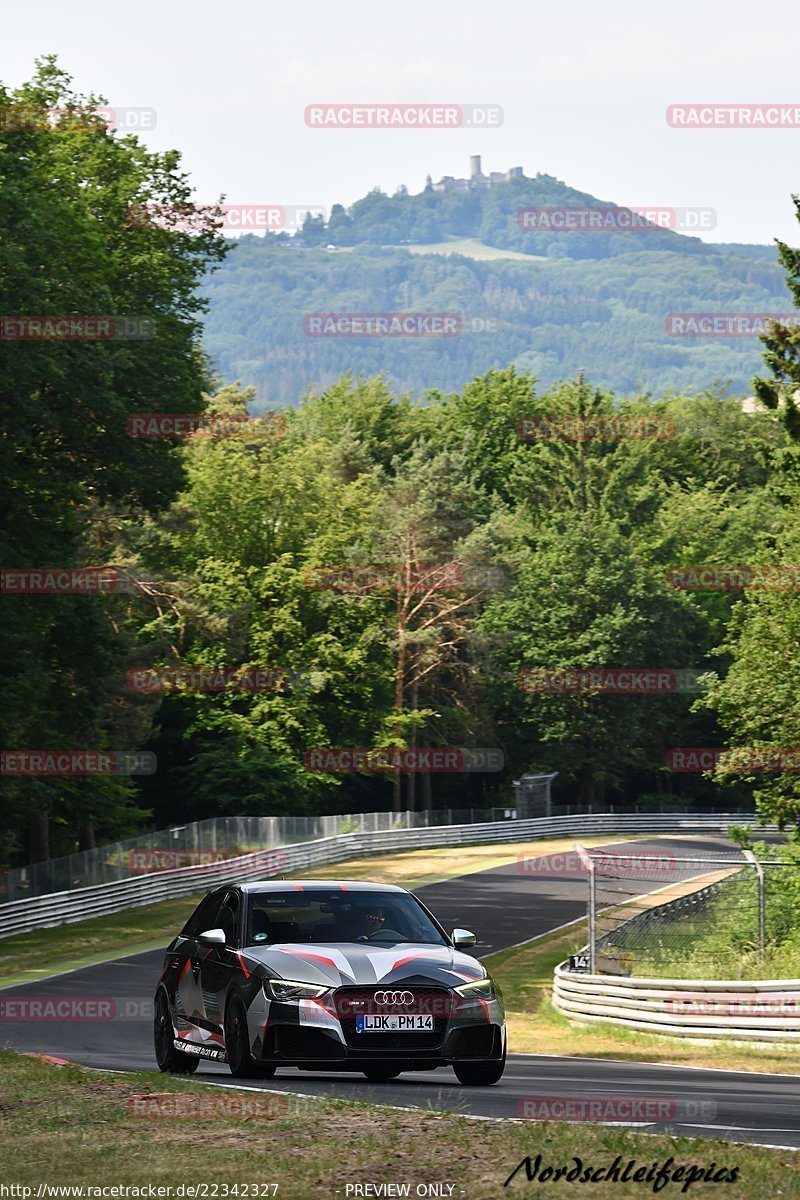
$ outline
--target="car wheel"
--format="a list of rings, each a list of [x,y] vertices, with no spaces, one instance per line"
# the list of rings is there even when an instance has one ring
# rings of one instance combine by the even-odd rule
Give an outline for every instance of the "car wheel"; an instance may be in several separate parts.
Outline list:
[[[227,1060],[232,1075],[241,1078],[268,1077],[275,1074],[275,1068],[258,1062],[253,1058],[250,1046],[246,1011],[243,1001],[235,995],[229,1000],[226,1010],[224,1031]]]
[[[160,1071],[179,1074],[192,1073],[199,1067],[199,1058],[185,1054],[175,1049],[173,1042],[174,1030],[166,992],[161,988],[156,996],[154,1019],[154,1044],[157,1063]]]
[[[383,1068],[376,1066],[365,1069],[363,1073],[370,1082],[377,1083],[386,1083],[398,1077],[401,1073],[400,1069],[388,1068]]]
[[[506,1063],[505,1051],[501,1060],[479,1063],[462,1063],[454,1064],[454,1073],[461,1084],[469,1086],[487,1086],[497,1083],[503,1075]]]

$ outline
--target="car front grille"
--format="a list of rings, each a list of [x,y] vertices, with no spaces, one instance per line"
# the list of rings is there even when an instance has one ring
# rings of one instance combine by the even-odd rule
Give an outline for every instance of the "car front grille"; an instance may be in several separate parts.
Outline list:
[[[382,1050],[399,1052],[412,1050],[429,1051],[441,1047],[448,1023],[448,1015],[453,1009],[454,999],[451,992],[443,987],[385,985],[378,987],[347,987],[337,989],[334,999],[347,1046],[352,1049],[370,1051]],[[356,1028],[357,1013],[344,1015],[341,1007],[343,1002],[370,1014],[410,1014],[434,1012],[433,1032],[416,1032],[394,1031],[357,1033]],[[384,991],[409,991],[415,999],[408,1005],[378,1003],[374,997]]]
[[[311,1029],[307,1026],[277,1026],[272,1031],[272,1049],[266,1049],[265,1057],[270,1057],[274,1055],[288,1059],[320,1059],[340,1057],[343,1051],[338,1048],[335,1040],[324,1031]]]
[[[488,1057],[493,1053],[495,1037],[495,1025],[484,1025],[465,1028],[459,1031],[454,1042],[452,1052],[455,1057]]]

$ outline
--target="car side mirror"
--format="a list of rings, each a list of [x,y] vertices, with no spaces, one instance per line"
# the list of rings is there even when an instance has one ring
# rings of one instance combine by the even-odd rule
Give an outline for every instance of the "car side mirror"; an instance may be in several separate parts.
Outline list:
[[[472,932],[468,930],[460,928],[455,928],[452,933],[452,942],[456,948],[469,947],[476,945],[476,935]]]
[[[199,934],[198,940],[199,944],[207,946],[220,946],[224,947],[226,944],[226,939],[224,931],[220,928],[215,928],[206,931]]]

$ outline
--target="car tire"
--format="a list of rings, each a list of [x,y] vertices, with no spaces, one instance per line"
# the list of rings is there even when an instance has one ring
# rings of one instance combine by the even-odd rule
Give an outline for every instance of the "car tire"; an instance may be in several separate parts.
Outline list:
[[[250,1049],[246,1009],[243,1000],[237,995],[233,995],[229,1000],[225,1011],[224,1032],[226,1053],[228,1064],[231,1074],[238,1078],[271,1077],[275,1072],[275,1067],[260,1063],[255,1060]]]
[[[173,1042],[174,1038],[174,1028],[167,995],[163,988],[158,991],[155,1002],[154,1021],[154,1044],[157,1063],[161,1072],[179,1074],[190,1074],[196,1071],[199,1065],[199,1057],[185,1054],[175,1049]]]
[[[464,1063],[454,1064],[454,1071],[458,1080],[462,1085],[471,1086],[488,1086],[497,1083],[503,1075],[506,1064],[505,1050],[502,1058],[488,1062]]]
[[[362,1070],[368,1081],[375,1083],[386,1083],[398,1077],[401,1073],[401,1069],[387,1068],[383,1068],[376,1066]]]

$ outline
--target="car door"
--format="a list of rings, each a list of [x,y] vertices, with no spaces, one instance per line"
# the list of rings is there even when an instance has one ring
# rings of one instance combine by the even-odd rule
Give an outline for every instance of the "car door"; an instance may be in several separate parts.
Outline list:
[[[182,931],[181,938],[174,952],[176,972],[175,991],[175,1008],[178,1015],[197,1031],[198,1036],[192,1036],[191,1030],[186,1031],[190,1040],[205,1040],[199,1030],[209,1031],[209,1023],[202,989],[201,970],[202,960],[208,949],[198,944],[199,933],[218,926],[218,915],[226,896],[226,891],[217,890],[203,901]]]
[[[242,969],[237,953],[240,941],[240,924],[242,913],[242,897],[236,889],[227,891],[217,915],[215,926],[223,930],[226,938],[226,946],[200,947],[199,961],[200,985],[208,1028],[218,1034],[223,1035],[224,1012],[226,999],[231,982]]]

